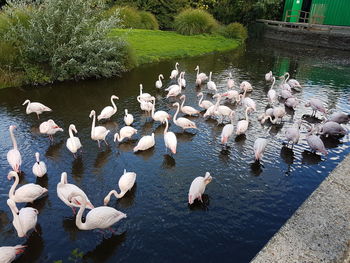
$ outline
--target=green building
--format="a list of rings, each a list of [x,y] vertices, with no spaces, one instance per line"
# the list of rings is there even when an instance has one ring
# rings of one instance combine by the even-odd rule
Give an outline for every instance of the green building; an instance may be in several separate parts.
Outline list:
[[[292,22],[303,22],[316,24],[320,24],[342,26],[350,26],[350,0],[285,0],[285,3],[283,17],[283,21]]]

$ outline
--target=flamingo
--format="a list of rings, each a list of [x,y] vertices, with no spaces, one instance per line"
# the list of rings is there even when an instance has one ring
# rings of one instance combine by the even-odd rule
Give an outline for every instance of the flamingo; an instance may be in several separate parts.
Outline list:
[[[290,91],[286,89],[282,89],[280,95],[281,98],[285,99],[292,98],[293,96],[291,92],[292,91]]]
[[[109,119],[117,112],[117,108],[114,102],[114,99],[120,99],[117,96],[113,95],[111,97],[111,102],[113,106],[106,106],[97,117],[98,122],[99,121],[103,119]]]
[[[47,111],[47,112],[52,111],[49,107],[46,106],[41,103],[37,102],[29,102],[31,101],[27,99],[22,105],[26,105],[27,103],[26,114],[34,113],[33,112],[37,114],[38,119],[40,119],[39,115]]]
[[[223,118],[227,116],[230,116],[233,110],[226,106],[222,105],[216,105],[216,110],[215,108],[214,114],[217,116],[219,116],[219,121],[217,122],[221,123],[223,122]],[[221,95],[219,93],[218,95],[218,101],[222,100],[221,99]]]
[[[350,115],[347,114],[343,112],[334,112],[329,118],[327,121],[332,121],[336,122],[340,124],[347,123],[350,121]]]
[[[16,140],[13,132],[16,127],[15,125],[11,125],[9,128],[10,135],[13,145],[13,149],[9,150],[7,154],[7,158],[8,162],[14,171],[18,173],[20,172],[20,167],[22,163],[21,155],[18,149],[17,142]]]
[[[256,111],[256,104],[254,100],[248,97],[244,97],[246,98],[243,98],[242,103],[244,107],[248,107],[251,108],[252,111]]]
[[[161,79],[164,79],[164,76],[161,74],[159,74],[158,79],[155,83],[155,87],[159,89],[162,87],[162,83]]]
[[[80,189],[80,188],[73,184],[68,183],[67,177],[67,173],[66,172],[62,172],[61,176],[61,180],[57,185],[57,195],[61,201],[65,203],[67,206],[71,207],[74,214],[75,214],[75,207],[81,207],[84,200],[87,201],[86,206],[89,209],[93,209],[94,207],[86,195],[83,190]],[[68,198],[73,193],[78,193],[85,198],[77,197],[73,200],[75,202],[70,202]]]
[[[281,85],[280,84],[280,88],[283,90],[286,90],[290,92],[292,91],[291,86],[286,82],[288,81],[290,76],[288,72],[287,72],[282,76],[279,78],[284,80],[283,81]]]
[[[183,94],[180,98],[181,101],[182,99],[182,103],[180,109],[183,113],[191,116],[193,115],[197,115],[201,112],[199,111],[194,108],[190,106],[184,106],[185,100],[186,100],[186,96],[184,95]]]
[[[315,116],[317,111],[319,111],[324,114],[327,114],[327,111],[322,102],[322,101],[316,98],[311,98],[305,105],[305,107],[311,107],[313,111],[312,114],[312,116]]]
[[[144,93],[142,92],[143,88],[143,86],[144,85],[140,84],[140,95],[139,95],[141,100],[145,101],[149,101],[152,100],[152,96],[148,93]]]
[[[146,113],[150,113],[153,107],[153,106],[152,102],[148,101],[145,101],[141,100],[140,95],[139,97],[138,95],[137,100],[140,104],[141,111],[142,110],[146,112]],[[154,97],[150,98],[153,100],[153,98],[155,99]]]
[[[169,131],[168,130],[168,120],[166,120],[166,126],[164,132],[164,140],[166,148],[169,148],[173,154],[176,154],[177,143],[177,139],[176,136],[173,132]]]
[[[19,177],[17,173],[13,171],[8,172],[7,180],[11,180],[14,176],[15,180],[9,191],[9,199],[10,199],[17,203],[29,202],[31,203],[35,201],[36,199],[40,198],[48,192],[49,191],[45,188],[44,188],[37,184],[29,183],[22,186],[17,189],[16,188],[19,182]]]
[[[154,133],[150,134],[152,135],[143,136],[139,141],[136,147],[134,147],[133,151],[135,152],[140,151],[144,151],[149,149],[153,147],[154,147],[155,144]]]
[[[235,115],[235,113],[233,110],[230,115],[231,122],[230,124],[226,124],[223,129],[221,135],[221,142],[222,144],[226,144],[230,136],[232,136],[234,129],[233,123]]]
[[[73,192],[68,198],[69,202],[73,203],[75,199],[79,198],[82,200],[82,204],[80,208],[76,217],[76,226],[81,230],[104,229],[109,228],[116,223],[122,219],[127,217],[125,214],[113,208],[105,206],[101,206],[96,208],[91,209],[88,213],[85,218],[85,223],[82,222],[82,216],[85,209],[88,203],[86,197],[80,193]]]
[[[273,79],[273,75],[272,71],[269,71],[269,72],[265,74],[265,80],[268,81],[272,81]]]
[[[268,140],[263,138],[257,138],[254,143],[254,150],[255,160],[260,161],[265,150],[266,146],[268,142]]]
[[[287,140],[288,144],[288,146],[291,141],[292,143],[292,149],[295,143],[296,144],[297,144],[299,140],[300,136],[300,128],[302,123],[303,122],[299,121],[297,123],[297,128],[294,127],[290,127],[285,130],[285,136]]]
[[[278,106],[279,107],[274,107],[273,110],[272,114],[274,117],[274,119],[272,119],[271,115],[268,115],[261,120],[262,125],[267,119],[269,119],[272,124],[276,124],[278,121],[278,119],[281,124],[282,120],[282,119],[285,115],[286,114],[285,109],[284,107]]]
[[[272,118],[274,109],[272,108],[267,108],[269,109],[265,109],[267,110],[259,116],[258,119],[263,124],[267,118],[267,116],[271,116]]]
[[[17,245],[15,246],[4,246],[0,247],[0,262],[5,263],[11,263],[14,259],[15,261],[16,256],[24,252],[24,249],[28,246],[21,245]]]
[[[277,100],[277,94],[275,90],[274,91],[273,87],[275,83],[275,77],[272,77],[273,82],[268,92],[267,96],[270,103],[270,104],[274,104]]]
[[[57,132],[61,132],[64,130],[56,124],[52,119],[48,119],[50,120],[44,122],[40,124],[39,129],[40,133],[43,134],[47,134],[49,137],[50,141],[53,141],[53,135],[57,133]]]
[[[199,73],[199,66],[197,65],[198,66],[194,69],[197,71],[196,78],[196,85],[199,86],[208,79],[207,75],[204,73]]]
[[[125,168],[123,174],[120,178],[118,182],[119,190],[120,188],[120,193],[116,193],[118,192],[115,190],[111,190],[108,194],[104,199],[104,205],[106,206],[109,202],[112,194],[114,194],[117,199],[121,198],[133,187],[136,180],[136,176],[137,176],[135,172],[127,172]]]
[[[298,98],[293,97],[289,97],[289,99],[288,97],[284,103],[287,107],[294,109],[295,109],[295,108],[298,104],[299,103],[297,99]]]
[[[181,87],[185,88],[186,86],[186,81],[184,77],[185,73],[186,72],[181,72],[179,77],[180,79],[179,84],[180,82]]]
[[[179,77],[178,82],[178,84],[174,84],[170,86],[166,89],[164,90],[168,91],[168,93],[166,97],[167,98],[171,97],[175,97],[179,95],[182,91],[181,85],[181,81]]]
[[[79,138],[73,135],[73,130],[76,134],[77,132],[77,130],[74,124],[70,124],[69,129],[69,137],[66,142],[66,146],[71,153],[76,157],[75,155],[77,152],[82,146],[82,145]]]
[[[231,103],[235,103],[236,101],[236,103],[240,102],[241,98],[240,93],[239,95],[238,91],[234,90],[230,89],[232,90],[228,90],[220,95],[226,98],[231,100]]]
[[[252,85],[247,81],[243,81],[240,85],[240,89],[247,92],[252,92],[253,90]]]
[[[212,72],[210,72],[209,77],[209,81],[207,83],[207,87],[209,90],[213,90],[213,91],[217,92],[216,84],[211,80]]]
[[[175,69],[171,71],[170,79],[175,79],[179,73],[178,68],[179,63],[177,61],[175,64]]]
[[[249,107],[247,107],[245,111],[245,118],[244,120],[240,120],[237,124],[236,131],[236,135],[240,135],[245,133],[247,131],[249,123],[248,113],[251,108]]]
[[[312,150],[316,152],[316,151],[320,152],[325,155],[327,155],[328,154],[324,144],[322,140],[317,136],[313,134],[313,132],[315,129],[313,126],[307,135],[306,138],[306,140],[309,146]]]
[[[235,85],[233,78],[232,80],[232,76],[231,72],[229,72],[229,76],[227,80],[227,88],[230,89],[234,88],[234,83]]]
[[[203,116],[206,118],[206,117],[210,116],[214,116],[217,108],[218,108],[221,98],[222,97],[218,94],[216,94],[212,97],[215,99],[216,97],[217,99],[216,103],[208,108]]]
[[[166,120],[171,118],[171,115],[164,111],[160,110],[156,112],[154,112],[155,110],[155,97],[153,100],[153,103],[151,115],[154,120],[154,121],[158,121],[162,123],[163,124],[164,124]]]
[[[137,130],[134,128],[130,126],[126,126],[122,128],[121,128],[118,135],[118,133],[115,133],[114,137],[114,141],[118,140],[118,142],[122,142],[124,138],[130,138],[135,134],[137,134]]]
[[[18,237],[25,237],[27,236],[27,232],[35,228],[37,221],[38,210],[31,207],[25,207],[18,210],[16,204],[13,200],[9,199],[8,198],[7,203],[7,204],[11,210],[11,211],[13,215],[13,225],[15,228],[17,232]]]
[[[204,177],[199,176],[194,179],[191,184],[188,195],[188,202],[191,206],[196,198],[197,199],[202,202],[202,195],[204,192],[207,184],[209,184],[212,180],[212,178],[209,172],[206,172]]]
[[[97,140],[99,149],[100,147],[100,140],[102,140],[104,141],[106,145],[108,145],[105,139],[106,139],[106,137],[110,131],[105,128],[106,127],[101,126],[97,126],[95,127],[96,112],[93,109],[90,113],[89,118],[93,118],[91,132],[91,139],[93,140]]]
[[[127,126],[129,126],[133,123],[134,119],[132,114],[129,114],[127,109],[125,109],[125,112],[124,121]]]
[[[204,109],[208,109],[210,107],[214,105],[211,101],[205,100],[203,100],[204,95],[203,94],[201,91],[200,93],[198,93],[197,97],[201,96],[199,97],[201,97],[198,103],[198,106]]]
[[[344,136],[347,134],[347,130],[342,127],[339,123],[332,121],[328,121],[322,125],[320,129],[320,134],[327,136],[325,137],[332,136]]]
[[[42,177],[46,174],[47,170],[46,164],[42,161],[40,161],[40,156],[39,152],[37,152],[35,153],[36,161],[33,166],[32,169],[33,174],[38,177]]]
[[[173,116],[173,120],[174,124],[182,128],[183,129],[191,129],[189,128],[197,129],[196,124],[188,119],[183,117],[178,118],[176,119],[177,116],[179,112],[180,108],[180,104],[177,102],[173,104],[173,106],[177,106],[177,109],[175,115]]]

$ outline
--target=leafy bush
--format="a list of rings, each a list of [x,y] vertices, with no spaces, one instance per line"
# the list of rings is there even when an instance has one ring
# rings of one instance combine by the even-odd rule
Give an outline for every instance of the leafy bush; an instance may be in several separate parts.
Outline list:
[[[146,11],[140,11],[139,16],[140,14],[142,27],[144,29],[157,30],[159,29],[159,25],[157,20],[155,16],[151,13]]]
[[[219,26],[218,22],[214,19],[212,15],[205,11],[200,9],[188,9],[183,11],[177,16],[175,17],[174,26],[175,30],[179,33],[185,35],[191,35],[207,33],[213,33]]]
[[[227,38],[238,39],[243,42],[247,39],[248,35],[247,29],[242,24],[235,22],[223,27],[219,32],[222,35]]]
[[[119,10],[121,20],[122,20],[123,27],[128,28],[140,28],[141,26],[141,17],[138,10],[132,7],[126,6],[120,8],[116,7],[111,7],[113,8],[117,8],[117,10]]]

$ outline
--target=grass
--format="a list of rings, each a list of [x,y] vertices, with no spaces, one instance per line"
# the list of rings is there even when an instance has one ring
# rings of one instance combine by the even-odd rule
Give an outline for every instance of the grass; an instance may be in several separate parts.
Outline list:
[[[111,32],[111,36],[119,36],[125,38],[130,44],[134,50],[137,62],[138,65],[142,64],[155,62],[176,58],[202,55],[208,53],[220,51],[225,51],[234,49],[241,44],[238,40],[229,39],[219,35],[205,35],[185,36],[174,32],[154,30],[131,29],[115,29]]]

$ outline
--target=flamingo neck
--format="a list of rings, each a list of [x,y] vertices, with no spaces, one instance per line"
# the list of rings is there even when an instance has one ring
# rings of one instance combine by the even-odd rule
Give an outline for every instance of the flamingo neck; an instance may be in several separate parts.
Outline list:
[[[15,179],[15,180],[13,184],[10,189],[9,194],[9,198],[12,199],[15,197],[14,191],[15,193],[15,188],[16,188],[19,182],[19,178],[16,172]]]
[[[161,81],[161,75],[159,75],[158,80],[160,83]]]
[[[176,112],[173,117],[173,121],[176,125],[177,121],[176,119],[180,109],[180,106],[177,102],[177,108]]]
[[[154,118],[155,106],[155,99],[152,104],[152,109],[151,114],[152,118]]]
[[[36,160],[38,164],[40,163],[40,159],[39,155],[36,155]]]
[[[178,64],[176,62],[175,67],[175,68],[178,72]]]
[[[69,137],[73,139],[74,135],[73,136],[73,131],[71,127],[69,127]]]
[[[198,79],[199,71],[199,67],[197,67],[196,70],[197,70],[197,74],[196,76]]]
[[[246,121],[249,122],[249,118],[248,115],[249,117],[248,112],[250,108],[248,106],[245,111],[245,113]],[[270,117],[271,117],[271,116],[270,115]]]
[[[114,100],[111,96],[111,102],[115,111],[117,111],[117,108],[115,102],[114,104]]]
[[[166,118],[166,126],[164,130],[164,136],[168,131],[168,124],[169,126],[168,121]]]
[[[183,100],[181,104],[181,110],[183,108],[185,101],[186,98],[184,97],[183,96]]]
[[[120,142],[124,139],[122,138],[121,137],[117,132],[116,135],[118,142]]]
[[[286,74],[287,76],[284,83],[286,83],[289,79],[290,76],[288,72]]]
[[[14,135],[12,128],[10,131],[10,136],[13,144],[13,148],[17,150],[18,149],[17,142]]]
[[[16,221],[19,228],[20,229],[16,229],[18,233],[18,236],[24,236],[25,234],[23,230],[23,229],[19,216],[17,212],[18,210],[15,203],[14,202],[14,206],[12,205],[9,206],[11,211],[13,215],[13,221]]]
[[[209,83],[211,80],[212,72],[210,72],[209,77]]]
[[[86,227],[86,224],[88,222],[82,223],[82,216],[84,211],[86,207],[87,202],[86,198],[81,195],[76,195],[81,197],[83,201],[82,204],[79,209],[78,213],[76,217],[76,224],[79,229],[86,229],[87,225]]]
[[[96,114],[94,112],[93,117],[92,125],[91,132],[91,137],[94,137],[94,133],[95,123]]]
[[[221,99],[221,98],[222,97],[218,95],[217,100],[215,106],[215,112],[218,107]]]
[[[275,77],[273,77],[273,82],[270,88],[270,90],[272,90],[275,83]]]
[[[140,98],[142,95],[142,90],[143,88],[141,84],[140,85]]]
[[[199,106],[200,108],[203,100],[204,94],[201,94],[201,96],[198,104]]]

